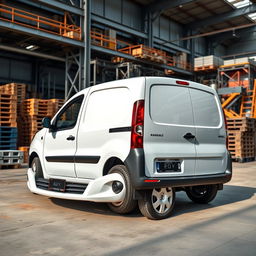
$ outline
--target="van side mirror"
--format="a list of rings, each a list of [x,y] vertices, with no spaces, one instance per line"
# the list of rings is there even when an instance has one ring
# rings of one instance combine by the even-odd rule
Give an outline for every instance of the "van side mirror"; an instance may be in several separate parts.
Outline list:
[[[48,117],[44,117],[42,120],[42,126],[45,128],[50,128],[51,126],[51,119]]]

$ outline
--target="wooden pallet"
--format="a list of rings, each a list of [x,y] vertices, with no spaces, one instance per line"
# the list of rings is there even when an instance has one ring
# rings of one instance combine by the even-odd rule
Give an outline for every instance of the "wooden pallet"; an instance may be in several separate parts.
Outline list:
[[[212,65],[204,65],[206,66],[194,67],[194,71],[199,72],[200,71],[215,70],[219,67]]]
[[[17,102],[20,103],[25,99],[26,93],[26,84],[10,83],[11,84],[7,84],[0,86],[0,93],[7,93],[18,96],[17,97]]]
[[[227,127],[228,131],[252,131],[256,130],[256,119],[254,118],[249,118],[243,117],[245,118],[228,119],[227,120]]]
[[[12,122],[0,121],[0,126],[6,126],[13,127],[17,127],[17,122],[15,121],[16,122]]]

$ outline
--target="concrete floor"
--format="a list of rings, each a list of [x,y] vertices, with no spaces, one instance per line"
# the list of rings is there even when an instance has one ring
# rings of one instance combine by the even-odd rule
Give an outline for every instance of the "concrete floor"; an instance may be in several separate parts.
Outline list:
[[[172,217],[161,221],[151,221],[142,216],[139,212],[126,216],[120,216],[111,212],[106,205],[93,203],[55,199],[36,195],[29,192],[26,186],[26,169],[6,170],[0,170],[0,256],[29,255],[64,255],[68,256],[111,255],[115,256],[128,255],[136,256],[141,255],[160,255],[219,256],[242,256],[256,255],[256,162],[234,164],[234,176],[231,182],[224,186],[224,190],[219,192],[216,199],[210,205],[198,205],[191,202],[183,192],[177,193],[176,206]]]

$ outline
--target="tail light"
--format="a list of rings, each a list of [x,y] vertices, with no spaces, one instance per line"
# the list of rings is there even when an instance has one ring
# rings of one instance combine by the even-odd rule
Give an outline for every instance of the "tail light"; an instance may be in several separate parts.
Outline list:
[[[144,121],[144,100],[139,100],[134,103],[133,109],[132,122],[131,141],[131,148],[143,148],[143,139]]]

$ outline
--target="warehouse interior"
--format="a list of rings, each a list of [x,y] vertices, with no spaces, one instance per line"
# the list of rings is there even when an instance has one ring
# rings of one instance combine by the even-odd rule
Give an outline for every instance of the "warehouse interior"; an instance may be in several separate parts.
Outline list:
[[[0,198],[0,255],[31,255],[124,256],[165,255],[214,256],[256,256],[256,250],[256,56],[256,0],[0,0]],[[217,134],[225,153],[225,159],[213,156],[210,161],[194,152],[194,170],[197,166],[197,159],[205,161],[204,171],[216,160],[220,160],[231,180],[224,184],[217,180],[213,183],[167,187],[173,191],[171,196],[173,211],[166,219],[159,220],[145,219],[139,209],[139,202],[151,197],[145,192],[158,191],[159,199],[168,203],[162,188],[139,191],[131,190],[130,194],[136,203],[134,211],[123,214],[109,210],[107,203],[77,200],[76,196],[82,195],[95,179],[77,180],[78,176],[43,176],[36,177],[33,160],[45,160],[45,148],[41,148],[41,159],[34,152],[29,154],[31,142],[42,128],[42,120],[47,116],[49,121],[74,94],[88,87],[92,90],[101,83],[141,76],[168,77],[180,82],[179,88],[191,81],[201,83],[204,91],[212,91],[218,104],[222,133]],[[72,147],[67,144],[57,143],[62,151],[58,160],[51,162],[64,170],[66,163],[73,164],[69,169],[76,173],[77,134],[70,134],[67,128],[67,136],[62,134],[59,139],[73,143],[76,152],[64,154]],[[103,171],[95,164],[100,157],[84,151],[77,159],[84,157],[95,169],[90,173],[103,172],[101,177],[118,174],[111,171],[113,165],[126,165],[120,159],[108,158]],[[194,186],[204,198],[204,190],[212,185],[219,191],[215,199],[202,204],[194,201],[185,194]],[[35,186],[54,193],[52,182],[61,181],[64,189],[54,191],[62,195],[58,197],[33,192],[29,186],[29,170],[35,172]],[[132,137],[132,127],[107,128],[105,132],[112,135],[128,134],[130,144]],[[166,148],[176,148],[159,132],[149,135],[166,143]],[[195,147],[200,144],[192,132],[182,135],[179,139],[185,141],[185,135],[194,136],[193,142],[186,140],[185,150],[189,143]],[[158,184],[161,177],[147,177],[148,184]],[[44,135],[37,138],[43,145],[47,132],[55,138],[45,125]],[[179,163],[181,156],[168,156],[165,160]],[[86,171],[86,161],[80,161],[81,172]],[[73,199],[68,200],[66,196],[72,187]],[[200,178],[191,175],[178,178]],[[103,188],[113,188],[113,183]],[[204,127],[190,125],[195,129]],[[178,137],[174,131],[171,138]],[[122,201],[113,203],[118,207]],[[204,133],[204,138],[213,137]],[[151,168],[156,166],[154,158]],[[221,106],[225,117],[225,126]],[[210,178],[217,178],[214,173]],[[154,207],[152,194],[151,203]],[[140,159],[145,160],[144,154]],[[140,148],[136,152],[145,150]],[[166,193],[170,193],[165,186]]]
[[[41,127],[41,119],[45,116],[52,117],[65,101],[81,89],[104,82],[140,76],[154,76],[175,77],[199,82],[217,89],[231,130],[229,149],[235,151],[233,144],[235,127],[243,125],[254,126],[254,120],[242,120],[236,118],[256,118],[256,89],[254,85],[256,70],[255,28],[256,12],[256,2],[247,0],[185,0],[181,1],[127,0],[114,1],[106,0],[81,1],[77,0],[68,0],[8,1],[2,0],[0,6],[0,64],[0,81],[2,93],[17,90],[17,112],[12,116],[1,114],[1,126],[18,127],[18,132],[12,131],[17,137],[17,143],[13,143],[15,135],[8,141],[2,141],[1,149],[17,149],[18,145],[27,156],[29,145],[34,135]],[[250,154],[233,154],[235,159],[243,160],[256,157],[254,146],[250,144]],[[251,144],[255,136],[251,134],[249,140]],[[31,112],[33,105],[35,110]]]
[[[256,18],[256,2],[252,0],[186,0],[178,1],[158,0],[86,0],[39,0],[35,1],[21,0],[2,0],[0,4],[0,65],[0,82],[2,93],[6,90],[12,90],[21,91],[18,96],[16,116],[8,117],[12,120],[16,119],[16,124],[4,120],[2,113],[1,126],[9,126],[26,123],[25,127],[18,127],[19,130],[30,130],[30,132],[17,136],[25,138],[9,144],[22,147],[28,147],[35,133],[40,127],[41,118],[45,115],[52,116],[66,100],[80,90],[103,82],[140,76],[156,76],[175,77],[199,82],[217,89],[221,99],[226,117],[235,119],[246,117],[251,118],[256,117],[256,95],[254,83],[256,76],[255,22]],[[37,108],[41,103],[43,111],[28,113],[28,109]],[[255,158],[255,148],[253,153],[239,158]],[[51,109],[45,109],[44,105],[51,100]],[[39,102],[34,100],[33,105],[29,99],[48,100]],[[237,121],[231,121],[230,126],[237,126]],[[11,84],[16,84],[17,89],[11,88]],[[31,127],[33,117],[35,124]],[[9,149],[2,145],[2,149]]]

